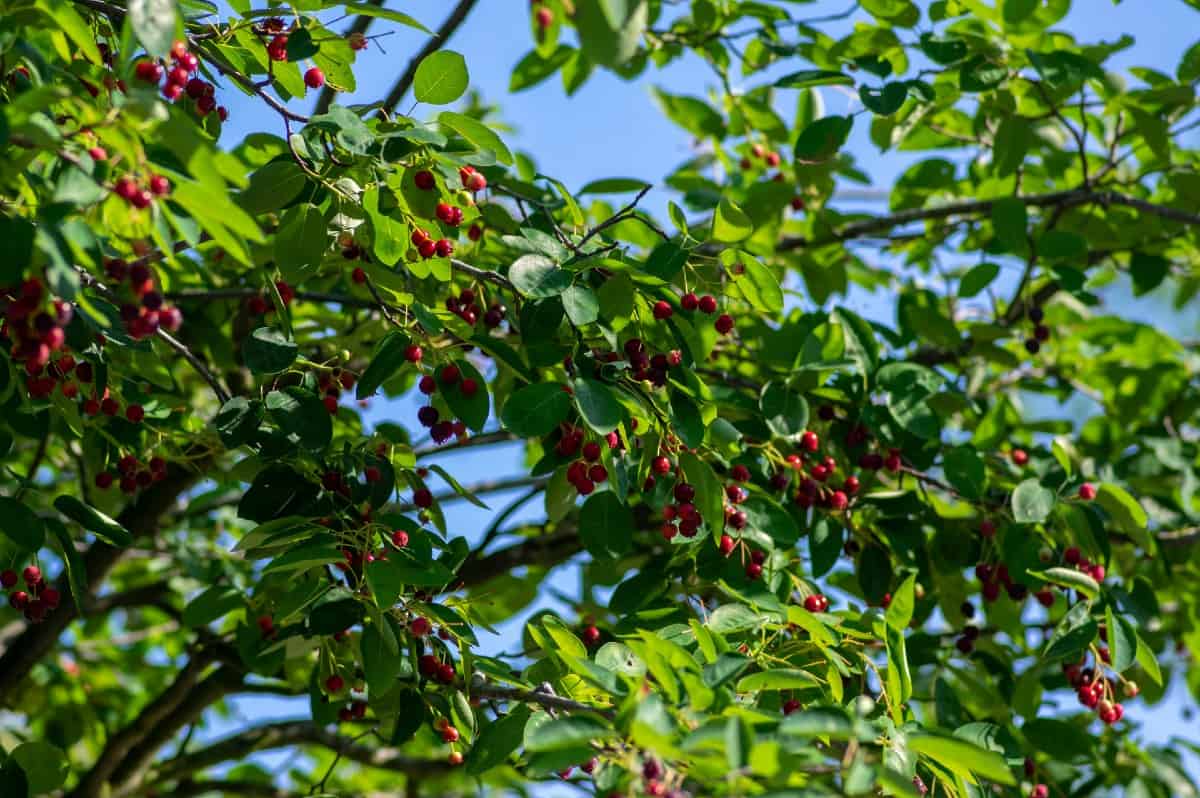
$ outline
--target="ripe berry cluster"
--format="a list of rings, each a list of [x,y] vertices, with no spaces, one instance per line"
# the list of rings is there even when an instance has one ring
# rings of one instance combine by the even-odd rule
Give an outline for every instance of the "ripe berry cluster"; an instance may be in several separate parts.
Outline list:
[[[444,394],[449,391],[458,391],[463,397],[472,398],[481,387],[474,378],[463,376],[460,368],[452,363],[443,366],[432,375],[428,374],[422,376],[418,382],[418,391],[427,396],[432,396],[441,390]],[[463,421],[456,419],[442,419],[438,410],[432,404],[420,408],[418,412],[418,420],[424,426],[430,429],[431,436],[436,444],[446,443],[452,436],[464,441],[469,433]],[[405,353],[410,362],[419,363],[423,356],[420,347],[410,346]],[[418,506],[427,507],[430,505],[422,505],[414,499]]]
[[[0,337],[11,342],[10,354],[14,361],[23,365],[28,377],[36,380],[50,364],[52,354],[65,351],[66,337],[65,329],[73,318],[74,308],[69,303],[56,299],[46,306],[47,293],[40,279],[30,278],[18,285],[0,289],[0,299],[5,300],[3,320],[0,324]],[[30,385],[30,393],[48,395],[53,389],[54,381],[50,379],[49,390],[43,391],[41,381]]]
[[[156,290],[152,271],[146,264],[137,261],[130,265],[121,259],[110,259],[105,262],[105,270],[115,293],[123,293],[126,300],[119,308],[120,316],[129,336],[137,340],[156,334],[160,328],[172,332],[178,331],[183,322],[182,312],[176,307],[167,305],[162,294]]]
[[[153,85],[161,84],[161,95],[173,103],[185,94],[194,101],[197,113],[202,117],[215,110],[223,123],[228,117],[227,108],[217,106],[215,98],[215,88],[213,84],[198,77],[192,77],[199,70],[199,59],[189,50],[186,42],[177,39],[172,46],[169,66],[157,59],[144,59],[137,62],[134,68],[135,77],[141,82]]]
[[[145,187],[141,187],[132,175],[124,175],[116,180],[113,186],[113,193],[123,199],[133,207],[142,210],[149,208],[156,196],[160,197],[168,195],[171,189],[169,180],[161,175],[153,175],[149,178]]]
[[[275,307],[268,297],[261,295],[254,295],[247,300],[246,307],[248,313],[255,316],[268,314],[274,311]],[[283,306],[288,306],[295,297],[295,291],[287,282],[280,280],[275,282],[275,286]]]
[[[470,288],[465,288],[456,296],[449,296],[445,302],[446,309],[457,315],[469,325],[475,325],[478,319],[482,316],[485,326],[489,329],[494,329],[502,323],[507,312],[507,307],[500,303],[495,301],[490,304],[487,311],[483,311],[481,306],[477,301],[476,292]]]
[[[707,315],[715,314],[718,309],[717,300],[711,295],[698,296],[693,292],[687,292],[680,297],[680,305],[683,310],[691,313],[697,310]],[[725,335],[729,334],[735,328],[735,320],[728,314],[720,314],[713,324],[718,333]],[[655,318],[659,317],[659,309],[656,305]],[[667,313],[665,319],[672,314]],[[666,309],[671,310],[668,304]],[[660,301],[659,305],[665,304]]]
[[[341,368],[335,367],[321,374],[318,380],[318,389],[322,396],[322,402],[330,415],[336,415],[339,407],[339,399],[342,392],[352,390],[356,384],[356,378],[354,374]]]
[[[573,458],[579,453],[582,457],[570,463],[566,472],[568,480],[581,496],[590,495],[597,486],[607,481],[609,475],[605,466],[600,462],[602,455],[602,447],[598,441],[584,441],[584,431],[578,427],[566,425],[556,446],[556,452],[562,457]],[[605,436],[605,443],[614,453],[621,450],[622,444],[619,436],[615,431]]]
[[[28,590],[16,590],[9,594],[9,600],[12,607],[23,613],[26,619],[32,623],[41,623],[49,612],[57,608],[61,600],[61,593],[55,588],[47,584],[40,569],[36,566],[31,565],[24,568],[22,576]],[[0,585],[7,590],[17,586],[18,576],[12,569],[0,571]]]
[[[1050,328],[1043,323],[1044,313],[1040,307],[1031,307],[1028,313],[1028,317],[1033,326],[1032,335],[1025,340],[1024,345],[1027,351],[1031,354],[1036,354],[1040,351],[1041,345],[1050,338]]]
[[[132,494],[138,490],[165,478],[167,474],[167,462],[163,457],[153,456],[144,466],[132,455],[124,455],[117,461],[115,474],[111,471],[100,471],[94,478],[94,485],[101,490],[108,490],[119,478],[119,488],[123,493]]]

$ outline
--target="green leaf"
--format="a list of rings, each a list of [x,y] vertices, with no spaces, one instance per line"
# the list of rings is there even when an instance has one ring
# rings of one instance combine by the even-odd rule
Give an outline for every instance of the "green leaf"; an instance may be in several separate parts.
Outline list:
[[[300,195],[307,182],[307,176],[295,161],[290,159],[273,161],[264,165],[251,175],[249,185],[237,197],[238,204],[250,214],[256,215],[280,209],[288,205]]]
[[[57,496],[54,502],[55,508],[64,515],[80,524],[84,529],[91,532],[105,542],[117,547],[127,547],[133,543],[133,538],[130,532],[115,520],[68,494]]]
[[[58,543],[59,552],[63,559],[64,566],[73,601],[80,615],[84,615],[84,599],[88,595],[87,586],[87,571],[82,557],[64,524],[52,521],[46,524]]]
[[[1065,659],[1072,660],[1085,650],[1096,639],[1098,626],[1090,614],[1090,602],[1079,602],[1072,607],[1057,624],[1047,643],[1042,656],[1046,660]]]
[[[1066,588],[1076,590],[1085,595],[1090,599],[1094,599],[1099,595],[1100,585],[1090,576],[1074,569],[1062,567],[1055,567],[1043,570],[1030,570],[1030,574],[1053,584]]]
[[[243,343],[243,353],[247,367],[254,373],[265,374],[277,373],[286,370],[294,361],[298,351],[298,346],[294,341],[290,340],[280,331],[270,327],[259,327]]]
[[[749,675],[740,679],[737,685],[737,692],[752,692],[764,690],[794,690],[818,687],[822,685],[822,680],[807,671],[796,669],[773,669]]]
[[[920,48],[923,53],[936,63],[942,65],[949,65],[961,60],[967,56],[968,48],[965,42],[959,39],[946,37],[937,37],[927,32],[920,36]]]
[[[552,751],[599,742],[618,736],[616,731],[600,721],[587,716],[577,715],[548,720],[527,731],[524,738],[525,749],[534,752]]]
[[[1146,673],[1157,685],[1161,686],[1164,684],[1162,674],[1153,650],[1139,637],[1137,644],[1136,658],[1138,663]]]
[[[651,185],[644,181],[633,178],[606,178],[589,182],[576,193],[581,194],[617,194],[638,193]]]
[[[1017,485],[1012,494],[1011,501],[1014,516],[1014,520],[1018,523],[1039,523],[1045,520],[1053,510],[1056,500],[1054,493],[1050,490],[1042,486],[1037,478],[1030,478]]]
[[[903,718],[903,705],[912,695],[912,680],[904,633],[885,624],[884,636],[887,659],[886,679],[892,719],[899,724]]]
[[[845,709],[839,706],[815,706],[785,717],[779,728],[780,733],[793,736],[810,737],[826,737],[832,740],[849,740],[856,737],[854,726]]]
[[[332,438],[332,418],[321,399],[311,392],[297,386],[289,386],[281,390],[272,391],[266,396],[265,406],[275,423],[287,434],[296,436],[303,447],[312,450],[320,450],[329,444]]]
[[[721,115],[702,100],[693,97],[671,94],[655,88],[654,95],[664,114],[673,122],[699,138],[722,138],[725,133],[725,124]]]
[[[915,607],[915,575],[909,575],[894,593],[885,615],[885,620],[890,627],[898,632],[903,632],[909,625],[912,619]]]
[[[263,570],[263,575],[278,573],[289,573],[295,571],[303,572],[309,569],[345,560],[340,548],[333,542],[323,541],[310,544],[290,550],[271,561]]]
[[[647,0],[575,0],[573,21],[578,31],[583,53],[591,64],[612,68],[621,66],[632,59],[636,53],[649,20],[649,5]]]
[[[432,33],[427,27],[409,15],[396,11],[382,8],[372,2],[346,2],[341,4],[345,9],[346,14],[380,18],[406,25],[426,33]]]
[[[598,434],[604,435],[616,429],[623,417],[623,411],[612,389],[604,383],[591,379],[580,378],[573,381],[574,402],[583,420]]]
[[[540,83],[561,69],[577,52],[568,45],[560,44],[547,56],[534,49],[521,58],[513,70],[509,86],[510,93],[516,93]]]
[[[28,783],[28,788],[31,795],[38,795],[51,792],[63,785],[69,772],[69,764],[67,758],[60,749],[46,742],[34,741],[20,744],[9,753],[9,757],[19,765],[24,772]]]
[[[585,549],[596,557],[619,557],[631,551],[634,526],[632,511],[613,492],[605,490],[591,495],[580,510],[579,537]]]
[[[469,361],[460,358],[454,361],[462,377],[452,386],[439,388],[440,394],[456,417],[460,419],[471,429],[477,432],[482,431],[487,421],[489,413],[489,392],[487,382],[483,376]],[[473,380],[476,386],[475,392],[469,396],[462,390],[463,382],[467,379]],[[441,372],[445,367],[441,366],[437,372],[439,380]]]
[[[45,532],[43,522],[27,505],[11,498],[0,496],[0,531],[21,549],[30,552],[35,552],[43,546],[45,539]]]
[[[185,626],[192,628],[205,626],[244,606],[246,602],[242,592],[230,586],[214,585],[201,593],[189,602],[183,612],[182,619]]]
[[[393,627],[391,616],[384,614],[375,621],[364,625],[360,640],[364,676],[371,695],[384,695],[394,686],[398,676],[403,673],[408,662],[405,658],[397,655],[398,649],[397,632]]]
[[[445,105],[453,102],[461,97],[469,86],[469,75],[465,59],[461,54],[450,50],[437,50],[424,58],[417,68],[413,82],[414,96],[420,102],[438,105]]]
[[[300,62],[311,58],[319,52],[319,47],[312,37],[311,33],[307,28],[299,27],[288,34],[286,46],[287,61],[294,63]]]
[[[513,157],[510,151],[497,134],[483,123],[471,117],[448,111],[444,111],[438,115],[438,122],[454,131],[479,149],[493,152],[500,163],[510,166],[513,162]]]
[[[1092,757],[1094,746],[1093,737],[1085,730],[1076,725],[1052,718],[1033,718],[1025,723],[1021,729],[1023,735],[1038,750],[1061,761],[1068,762]]]
[[[877,115],[884,116],[890,116],[900,109],[907,98],[908,94],[906,83],[901,82],[892,82],[886,84],[880,89],[860,85],[859,96],[864,106]]]
[[[694,449],[703,443],[706,427],[700,408],[691,398],[681,391],[672,391],[670,398],[672,425],[684,445]]]
[[[137,39],[149,54],[164,59],[169,53],[179,25],[175,0],[129,0],[127,6],[129,23]]]
[[[1024,251],[1027,246],[1026,234],[1027,222],[1027,211],[1025,205],[1018,197],[1004,197],[993,202],[991,216],[994,231],[997,239],[1007,247],[1009,251],[1020,253]]]
[[[681,453],[679,457],[679,465],[683,472],[684,477],[695,489],[694,503],[703,520],[714,534],[719,534],[724,525],[723,492],[721,483],[710,465],[696,455],[689,453]]]
[[[958,294],[963,298],[971,298],[976,296],[991,284],[999,274],[1000,268],[996,263],[986,262],[977,265],[964,274],[960,282]]]
[[[526,297],[537,299],[558,296],[571,286],[573,274],[559,266],[547,256],[533,253],[521,256],[511,265],[508,275],[515,288]]]
[[[381,385],[393,376],[407,363],[406,351],[411,342],[407,335],[399,331],[394,330],[389,332],[377,344],[367,367],[363,372],[356,384],[356,398],[363,399],[373,395]]]
[[[740,296],[756,309],[766,313],[776,313],[783,309],[784,303],[783,293],[779,280],[771,270],[756,259],[744,253],[739,253],[736,264],[732,270],[728,290],[732,296]]]
[[[788,438],[800,435],[806,429],[809,419],[809,407],[804,395],[789,388],[785,382],[775,379],[764,386],[759,399],[759,406],[769,429],[777,436]]]
[[[600,309],[600,304],[595,292],[585,285],[581,284],[573,284],[564,291],[561,295],[562,304],[567,316],[575,327],[581,327],[596,321],[599,317]]]
[[[788,88],[801,89],[823,85],[854,85],[854,79],[839,71],[815,69],[809,69],[791,73],[775,81],[774,86],[778,88]]]
[[[227,449],[233,449],[250,441],[259,427],[263,414],[263,404],[256,400],[252,402],[244,397],[235,397],[223,405],[213,420],[222,442]]]
[[[1151,544],[1150,537],[1146,530],[1148,519],[1146,512],[1130,494],[1115,484],[1105,483],[1099,486],[1095,500],[1118,527],[1122,531],[1128,534],[1142,546],[1148,548]]]
[[[980,499],[984,494],[987,478],[986,466],[982,458],[972,446],[958,446],[946,452],[943,466],[947,480],[960,494],[969,499]]]
[[[1028,151],[1034,140],[1032,126],[1026,121],[1014,116],[1006,116],[1001,122],[995,134],[993,156],[993,164],[994,172],[997,177],[1003,177],[1013,174],[1022,164]]]
[[[1016,781],[1003,756],[993,751],[983,749],[968,742],[955,738],[922,734],[909,735],[907,743],[910,751],[933,760],[943,766],[975,783],[972,773],[985,779],[1005,785],[1015,785]]]
[[[1139,639],[1133,624],[1123,616],[1114,614],[1111,605],[1106,609],[1106,622],[1107,640],[1110,653],[1111,668],[1118,673],[1124,672],[1137,660]]]
[[[326,221],[320,209],[308,202],[290,208],[282,215],[274,244],[275,259],[281,271],[289,282],[299,282],[321,264],[329,243],[329,238]]]
[[[798,162],[808,164],[818,164],[830,160],[846,142],[853,125],[852,117],[832,115],[818,119],[807,126],[801,131],[795,143],[794,154]]]
[[[469,775],[478,776],[505,762],[508,757],[522,744],[522,733],[531,713],[528,707],[521,703],[481,730],[471,749],[465,766]]]
[[[722,198],[713,216],[712,233],[713,240],[722,243],[735,243],[749,237],[753,232],[754,227],[752,222],[745,212],[732,201],[727,198]]]
[[[557,383],[537,383],[519,389],[509,397],[501,411],[501,420],[504,426],[519,437],[526,438],[540,437],[548,434],[557,428],[567,418],[572,406],[572,397],[564,390],[564,386]]]

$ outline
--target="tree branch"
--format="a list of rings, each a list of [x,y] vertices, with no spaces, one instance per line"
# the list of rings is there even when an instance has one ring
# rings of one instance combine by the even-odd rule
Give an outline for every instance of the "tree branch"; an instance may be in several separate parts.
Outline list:
[[[60,589],[63,595],[60,606],[40,624],[29,625],[23,633],[11,641],[0,657],[0,706],[9,706],[29,672],[52,648],[77,614],[76,604],[70,586],[63,579]],[[160,519],[182,494],[198,480],[199,474],[173,465],[163,480],[153,484],[123,510],[116,520],[131,533],[135,540],[154,536]],[[88,595],[80,597],[80,603],[86,607],[111,570],[124,554],[123,550],[98,541],[89,547],[83,558]]]
[[[336,92],[327,81],[323,87],[313,110],[313,115],[320,115],[328,112]],[[368,15],[358,15],[343,35],[347,38],[354,34],[365,34],[376,18]],[[367,0],[367,4],[378,7],[383,5],[383,0]]]
[[[301,798],[303,794],[262,783],[246,781],[216,780],[199,782],[189,781],[178,783],[169,794],[175,798],[195,798],[199,796],[244,796],[248,798]]]
[[[457,587],[469,587],[481,585],[494,578],[508,573],[515,568],[534,565],[548,567],[560,564],[583,549],[574,524],[563,522],[557,531],[549,535],[528,539],[520,543],[485,556],[471,555],[458,570]]]
[[[283,721],[247,729],[217,741],[206,747],[162,763],[153,773],[154,783],[181,779],[225,762],[241,760],[253,752],[303,745],[316,745],[342,752],[343,757],[367,766],[397,772],[427,774],[450,771],[451,767],[445,759],[432,760],[409,757],[392,748],[374,748],[357,744],[308,720]]]
[[[848,224],[828,235],[812,239],[797,237],[783,239],[777,249],[784,251],[819,247],[865,237],[911,223],[967,215],[980,215],[990,213],[996,199],[957,202],[929,208],[913,209],[886,216],[869,218]],[[1050,207],[1066,209],[1092,203],[1126,206],[1182,224],[1200,226],[1200,215],[1176,208],[1157,204],[1118,192],[1074,189],[1054,193],[1016,197],[1029,207]]]
[[[396,107],[412,85],[418,67],[423,59],[444,46],[461,25],[476,4],[478,0],[461,0],[443,23],[417,54],[410,60],[405,70],[389,92],[380,109],[380,115],[386,115]]]

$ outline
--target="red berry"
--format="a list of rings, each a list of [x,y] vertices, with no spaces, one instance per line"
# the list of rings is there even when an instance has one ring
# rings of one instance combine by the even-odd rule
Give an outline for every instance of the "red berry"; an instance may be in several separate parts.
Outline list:
[[[157,83],[161,80],[164,73],[164,68],[156,62],[147,60],[143,60],[138,62],[135,67],[135,75],[139,80],[149,83]]]
[[[550,27],[554,21],[554,15],[552,10],[544,6],[538,8],[535,14],[535,20],[539,28],[544,30]]]
[[[442,367],[439,377],[439,381],[444,385],[449,386],[453,385],[459,381],[461,374],[460,370],[455,364],[450,364]]]
[[[699,299],[694,292],[687,292],[680,298],[681,307],[686,311],[695,311],[699,305]]]
[[[473,378],[466,378],[462,380],[460,388],[463,395],[469,398],[475,395],[478,390],[478,384]]]
[[[332,693],[336,693],[341,692],[345,685],[344,678],[336,674],[331,676],[326,680],[325,684],[327,692]]]
[[[153,175],[149,181],[149,187],[151,192],[156,195],[163,196],[170,193],[171,187],[169,180],[165,177],[160,175]]]
[[[426,395],[431,395],[436,392],[437,386],[435,379],[429,375],[423,375],[419,381],[418,386],[420,392]]]
[[[422,190],[433,190],[437,184],[433,173],[427,170],[420,170],[414,176],[414,182],[417,187]]]
[[[1082,555],[1080,549],[1077,547],[1069,547],[1064,552],[1064,561],[1071,565],[1078,565],[1082,560]]]
[[[456,728],[452,726],[448,726],[442,730],[441,735],[443,742],[450,743],[456,742],[459,738],[460,734]]]
[[[705,295],[699,299],[698,307],[704,314],[711,314],[716,312],[718,306],[715,298],[710,295]]]
[[[988,519],[984,519],[980,524],[979,529],[980,534],[983,538],[988,539],[992,538],[996,533],[996,527],[995,523]]]
[[[590,462],[596,462],[601,457],[601,447],[596,441],[589,441],[583,445],[582,452],[584,459]]]
[[[715,328],[720,334],[725,335],[731,332],[735,325],[734,319],[729,314],[722,314],[715,322]]]
[[[357,267],[352,272],[352,279],[355,284],[365,284],[367,281],[367,275],[364,269]]]
[[[652,462],[652,470],[658,474],[663,475],[668,474],[672,468],[672,463],[666,456],[657,456]]]
[[[752,580],[756,580],[761,577],[763,570],[762,564],[755,562],[749,562],[745,569],[746,576]]]
[[[415,364],[421,362],[423,355],[423,351],[420,346],[414,344],[407,347],[405,351],[405,357],[408,362]]]
[[[131,404],[126,409],[125,416],[130,422],[139,423],[144,419],[144,408],[138,404]]]
[[[730,536],[724,533],[719,540],[719,550],[723,556],[729,556],[735,547],[735,540]]]
[[[0,573],[0,586],[6,589],[13,587],[18,582],[18,576],[12,569],[7,569]]]
[[[422,617],[418,617],[411,620],[409,627],[412,634],[418,637],[423,637],[428,635],[432,628],[431,624],[428,619]]]
[[[795,699],[789,699],[783,704],[782,711],[784,715],[789,715],[799,710],[801,705],[799,701]]]
[[[338,408],[338,399],[334,396],[327,395],[323,397],[322,401],[327,411],[331,415],[336,415]]]
[[[449,240],[444,238],[437,240],[434,244],[434,252],[439,257],[449,257],[453,252],[453,243]]]
[[[433,498],[431,492],[425,488],[420,488],[414,491],[413,498],[413,504],[422,509],[427,509],[433,505]]]
[[[806,429],[802,434],[800,440],[800,448],[805,451],[811,453],[815,453],[819,448],[820,443],[819,438],[816,433]]]
[[[31,565],[26,567],[23,571],[22,576],[25,582],[28,586],[32,587],[40,583],[42,579],[42,574],[39,568]]]
[[[304,81],[307,86],[312,89],[320,89],[325,83],[325,76],[323,72],[320,68],[314,66],[307,70],[304,75]]]
[[[600,630],[594,625],[588,625],[583,631],[581,636],[585,645],[590,647],[598,643],[601,637]]]
[[[403,530],[397,530],[392,533],[391,538],[392,543],[398,548],[405,548],[408,544],[409,540],[409,536],[407,532]]]
[[[1010,458],[1013,463],[1019,466],[1025,465],[1028,461],[1028,454],[1021,448],[1011,450]]]
[[[669,302],[662,300],[658,300],[653,307],[653,315],[656,320],[664,320],[670,318],[673,314],[673,309]]]
[[[1079,486],[1078,494],[1079,498],[1085,501],[1090,501],[1094,499],[1097,493],[1096,488],[1089,483],[1085,483]]]

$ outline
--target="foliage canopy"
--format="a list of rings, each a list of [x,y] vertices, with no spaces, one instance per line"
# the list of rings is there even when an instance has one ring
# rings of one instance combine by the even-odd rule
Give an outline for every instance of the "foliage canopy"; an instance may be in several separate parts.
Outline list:
[[[513,92],[558,78],[569,96],[602,69],[631,80],[689,56],[712,69],[708,96],[654,93],[663,114],[696,139],[694,154],[667,175],[664,219],[641,207],[651,183],[617,176],[572,191],[507,144],[495,111],[470,94],[470,62],[447,42],[477,3],[458,1],[436,31],[379,1],[212,2],[196,0],[0,0],[0,339],[0,565],[9,599],[0,621],[0,796],[107,797],[407,794],[527,793],[562,779],[597,795],[1196,796],[1180,749],[1143,744],[1127,704],[1160,705],[1173,681],[1200,697],[1196,347],[1102,299],[1164,288],[1181,309],[1199,289],[1200,179],[1186,133],[1196,127],[1200,44],[1179,55],[1177,72],[1106,67],[1132,41],[1078,42],[1062,24],[1069,0],[863,0],[843,15],[801,17],[802,1],[535,0],[529,10],[530,50],[512,70]],[[415,27],[431,37],[379,103],[341,106],[335,92],[355,89],[354,59],[385,24]],[[849,211],[843,190],[872,180],[845,147],[855,128],[910,162],[877,214]],[[253,694],[307,699],[306,718],[214,722],[234,697]],[[231,142],[221,98],[238,91],[262,101],[270,128]],[[517,445],[523,472],[464,484],[454,471]],[[364,424],[365,401],[426,396],[417,417]],[[857,289],[891,294],[895,321],[867,320],[841,304]],[[455,528],[442,507],[502,499],[487,529]],[[479,640],[518,617],[526,622],[499,647]],[[250,754],[298,751],[278,773]],[[548,591],[565,611],[526,613]],[[411,90],[415,116],[395,111]],[[849,112],[825,110],[849,92]],[[555,579],[577,565],[578,586]]]

